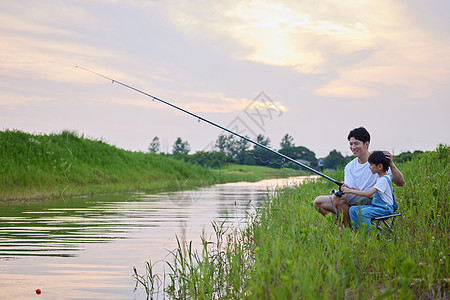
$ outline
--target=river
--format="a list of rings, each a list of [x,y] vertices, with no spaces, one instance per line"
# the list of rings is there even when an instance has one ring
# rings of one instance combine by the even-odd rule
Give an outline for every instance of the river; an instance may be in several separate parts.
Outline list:
[[[208,237],[213,235],[212,222],[224,222],[229,232],[245,225],[246,214],[252,214],[264,204],[269,193],[278,187],[300,183],[305,177],[265,180],[253,183],[245,182],[221,184],[189,191],[154,194],[126,194],[26,202],[0,203],[0,299],[29,299],[34,296],[43,299],[146,299],[146,294],[141,286],[135,290],[136,282],[132,276],[134,265],[140,273],[144,273],[146,260],[155,263],[155,272],[162,274],[169,270],[164,261],[171,261],[170,251],[175,250],[177,243],[177,235],[181,240],[192,241],[195,248],[200,248],[202,235]],[[41,294],[36,294],[37,289],[41,289]]]

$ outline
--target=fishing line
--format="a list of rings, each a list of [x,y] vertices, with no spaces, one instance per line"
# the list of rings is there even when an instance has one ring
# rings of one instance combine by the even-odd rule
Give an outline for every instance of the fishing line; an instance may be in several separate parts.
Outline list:
[[[286,161],[284,157],[283,156],[280,162],[276,161],[278,160],[272,161],[269,159],[264,159],[261,157],[256,156],[255,153],[251,153],[250,151],[246,150],[247,154],[252,155],[255,160],[259,160],[261,163],[266,164],[268,164],[267,163],[271,165],[275,164],[280,165],[284,164]]]
[[[198,122],[203,121],[209,124],[219,128],[223,130],[262,148],[273,153],[282,157],[287,160],[292,162],[336,184],[340,187],[342,183],[312,168],[304,164],[299,162],[292,158],[267,147],[244,136],[230,130],[224,127],[193,113],[164,100],[124,83],[86,68],[80,66],[76,66],[76,67],[106,79],[111,81],[112,83],[116,83],[137,92],[149,97],[183,112],[192,116],[198,120]]]

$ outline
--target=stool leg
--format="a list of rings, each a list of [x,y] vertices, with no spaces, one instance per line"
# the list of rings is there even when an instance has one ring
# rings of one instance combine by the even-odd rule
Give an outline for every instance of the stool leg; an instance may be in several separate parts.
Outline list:
[[[393,234],[394,230],[394,225],[395,219],[396,217],[401,215],[402,214],[397,214],[399,215],[389,216],[381,219],[375,220],[376,227],[378,234],[389,239],[390,241],[390,236]],[[393,219],[392,220],[389,225],[389,219]],[[381,227],[383,223],[386,228]]]
[[[387,237],[390,237],[391,233],[392,235],[393,230],[391,226],[390,226],[386,220],[383,220],[383,222],[387,228],[388,229],[387,232]]]
[[[383,237],[383,232],[385,231],[382,227],[381,225],[383,221],[384,220],[377,220],[376,224],[376,228],[379,235]]]

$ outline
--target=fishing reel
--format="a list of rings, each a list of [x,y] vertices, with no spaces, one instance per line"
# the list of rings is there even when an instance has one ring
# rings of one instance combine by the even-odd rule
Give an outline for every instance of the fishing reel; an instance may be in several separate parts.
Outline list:
[[[334,190],[331,190],[330,194],[332,194],[338,197],[340,197],[344,194],[343,193],[340,189],[335,190],[337,189],[332,189]]]

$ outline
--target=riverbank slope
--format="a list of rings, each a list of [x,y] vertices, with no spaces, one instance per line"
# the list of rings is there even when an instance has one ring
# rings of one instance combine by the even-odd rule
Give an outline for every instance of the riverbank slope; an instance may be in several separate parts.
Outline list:
[[[406,184],[402,187],[394,187],[394,191],[402,216],[396,219],[395,231],[391,239],[378,236],[376,230],[369,231],[364,227],[357,232],[336,224],[332,216],[325,218],[314,209],[312,202],[317,195],[326,194],[334,185],[322,179],[294,187],[280,189],[267,203],[266,207],[250,218],[248,227],[241,232],[228,232],[221,226],[216,225],[217,240],[204,240],[202,253],[192,253],[189,242],[180,241],[180,248],[173,252],[175,256],[169,277],[171,282],[166,290],[173,298],[232,299],[411,299],[447,299],[449,294],[449,216],[450,208],[448,199],[450,176],[449,163],[450,147],[441,145],[435,151],[424,154],[398,166],[405,176]],[[150,278],[144,275],[140,279]]]
[[[275,169],[259,167],[229,165],[223,168],[214,170],[191,164],[176,159],[168,155],[127,151],[110,145],[101,140],[93,140],[69,131],[64,131],[58,134],[42,135],[31,134],[19,131],[0,131],[0,201],[37,199],[109,193],[141,191],[152,192],[191,188],[219,183],[244,180],[251,181],[272,177],[285,177],[299,175],[301,172],[285,169]]]

